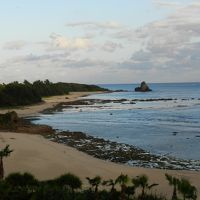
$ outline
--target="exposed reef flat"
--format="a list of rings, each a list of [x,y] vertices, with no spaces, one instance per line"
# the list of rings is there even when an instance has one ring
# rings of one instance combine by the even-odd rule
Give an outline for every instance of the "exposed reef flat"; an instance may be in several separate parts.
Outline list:
[[[200,171],[200,161],[188,160],[176,159],[172,157],[169,157],[165,155],[155,155],[142,149],[136,147],[131,145],[120,143],[115,142],[107,140],[100,138],[93,137],[81,132],[75,132],[65,131],[63,132],[59,132],[55,134],[52,134],[45,136],[52,141],[64,144],[75,148],[81,151],[100,159],[107,160],[118,163],[126,164],[132,166],[140,167],[155,168],[164,169],[183,170],[181,169],[190,170],[195,170]]]
[[[45,109],[40,113],[47,114],[53,113],[55,112],[59,112],[63,110],[65,108],[70,108],[74,106],[80,107],[78,106],[88,105],[103,104],[113,103],[130,104],[135,104],[139,102],[158,102],[158,101],[162,102],[166,102],[177,101],[177,99],[175,98],[157,98],[139,99],[127,99],[121,98],[123,99],[116,99],[118,100],[112,99],[114,100],[108,99],[81,99],[69,102],[62,102],[58,103],[56,106],[49,108]],[[186,99],[181,99],[181,101],[185,101],[194,100],[194,98],[190,98]],[[200,100],[200,99],[195,99],[198,101]],[[100,105],[97,106],[101,107]]]

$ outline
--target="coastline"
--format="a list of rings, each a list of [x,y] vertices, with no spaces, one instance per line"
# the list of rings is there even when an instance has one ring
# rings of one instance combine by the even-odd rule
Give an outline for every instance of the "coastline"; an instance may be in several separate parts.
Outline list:
[[[3,114],[8,112],[13,111],[17,112],[18,116],[21,117],[28,117],[37,115],[44,110],[52,108],[56,106],[60,103],[71,102],[76,100],[81,97],[87,96],[91,94],[99,94],[103,92],[70,92],[69,94],[65,95],[61,95],[48,97],[42,98],[43,102],[36,104],[32,105],[22,106],[14,108],[0,108],[0,114]]]
[[[28,171],[34,174],[38,179],[46,179],[54,177],[67,172],[73,173],[79,176],[84,182],[87,175],[91,177],[99,175],[106,179],[111,178],[115,178],[122,173],[127,174],[132,177],[137,175],[144,174],[149,175],[150,181],[162,184],[155,190],[160,191],[164,194],[171,194],[171,188],[169,187],[164,175],[166,173],[187,178],[196,186],[200,193],[200,172],[177,170],[169,170],[155,169],[132,167],[120,164],[116,164],[111,162],[98,159],[65,145],[52,142],[39,135],[32,135],[9,132],[0,132],[0,145],[3,146],[9,143],[14,151],[12,155],[5,159],[5,166],[6,174],[13,172],[19,171],[21,172]],[[0,113],[5,113],[8,111],[15,110],[19,115],[19,117],[24,117],[35,116],[40,112],[48,108],[52,108],[62,102],[68,102],[77,100],[80,97],[92,94],[95,92],[84,92],[78,93],[76,92],[69,95],[57,96],[43,99],[45,102],[40,104],[13,109],[9,109],[0,110]]]

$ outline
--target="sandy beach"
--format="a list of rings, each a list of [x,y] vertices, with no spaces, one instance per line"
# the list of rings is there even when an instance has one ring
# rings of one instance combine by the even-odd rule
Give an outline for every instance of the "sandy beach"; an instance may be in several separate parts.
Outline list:
[[[10,144],[10,148],[14,150],[10,157],[5,159],[5,173],[8,174],[12,172],[29,172],[35,175],[39,179],[43,180],[53,178],[62,174],[69,172],[73,173],[77,175],[86,183],[85,176],[93,177],[99,174],[103,179],[115,178],[122,173],[127,174],[131,177],[133,177],[141,174],[145,174],[149,176],[151,182],[157,183],[161,184],[156,188],[157,191],[167,195],[167,194],[171,194],[171,187],[169,187],[164,174],[168,173],[172,175],[176,175],[178,177],[184,177],[189,179],[198,189],[200,191],[200,172],[184,171],[176,171],[153,169],[140,168],[136,168],[118,164],[113,163],[94,158],[73,148],[60,144],[49,141],[41,136],[39,135],[22,134],[18,133],[2,132],[0,135],[0,146],[2,147],[6,145],[6,144]]]
[[[29,106],[21,106],[16,108],[0,109],[0,114],[2,114],[11,111],[16,111],[19,117],[24,117],[37,115],[40,112],[48,108],[51,108],[55,106],[59,103],[64,102],[68,102],[73,101],[79,98],[80,97],[85,96],[96,93],[103,93],[101,92],[71,92],[70,94],[66,95],[55,96],[43,98],[43,102]]]
[[[127,174],[132,177],[142,174],[145,174],[149,176],[151,182],[160,184],[156,189],[158,193],[166,195],[171,193],[172,188],[170,187],[165,179],[165,172],[178,177],[184,177],[190,180],[197,188],[200,193],[200,172],[190,171],[176,171],[153,169],[131,167],[102,160],[97,159],[75,149],[64,145],[52,142],[39,135],[35,135],[7,132],[0,132],[0,147],[3,148],[7,143],[14,151],[11,156],[5,159],[5,171],[6,175],[12,172],[23,172],[27,171],[33,174],[41,180],[53,178],[67,172],[73,173],[77,175],[86,183],[85,176],[93,177],[99,175],[104,179],[115,178],[122,173]],[[56,96],[44,99],[44,103],[26,107],[14,109],[21,117],[35,115],[44,109],[55,106],[58,102],[72,101],[81,96],[91,94],[89,93],[82,92],[80,93],[74,93],[64,96]],[[9,110],[1,110],[0,113],[6,112]]]

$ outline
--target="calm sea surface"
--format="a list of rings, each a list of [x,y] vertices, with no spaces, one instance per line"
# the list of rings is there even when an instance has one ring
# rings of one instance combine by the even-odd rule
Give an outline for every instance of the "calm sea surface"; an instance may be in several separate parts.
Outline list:
[[[81,131],[89,134],[90,135],[123,143],[131,144],[149,151],[152,153],[162,155],[164,154],[178,158],[200,160],[200,83],[186,83],[166,84],[149,84],[150,88],[154,91],[146,93],[134,92],[135,84],[125,84],[101,85],[102,87],[114,90],[125,90],[128,92],[118,92],[93,95],[84,98],[93,99],[127,99],[127,101],[122,103],[114,103],[98,104],[87,106],[75,106],[71,108],[65,109],[61,112],[57,112],[51,115],[40,115],[34,123],[41,124],[46,124],[51,126],[56,129],[62,130]],[[173,98],[173,101],[139,101],[134,104],[130,104],[130,101],[134,99],[159,99],[162,98]]]

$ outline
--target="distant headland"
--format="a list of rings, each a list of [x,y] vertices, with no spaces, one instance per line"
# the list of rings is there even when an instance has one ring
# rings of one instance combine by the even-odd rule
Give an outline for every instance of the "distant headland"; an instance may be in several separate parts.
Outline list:
[[[103,91],[108,91],[107,89],[94,85],[90,85],[74,83],[62,83],[64,82],[53,83],[48,80],[43,81],[39,80],[35,81],[36,82],[31,83],[26,80],[22,83],[20,83],[16,81],[11,83],[5,84],[0,84],[0,107],[18,106],[27,105],[38,103],[42,101],[42,97],[46,97],[58,95],[64,95],[69,93],[70,92],[82,92]]]

